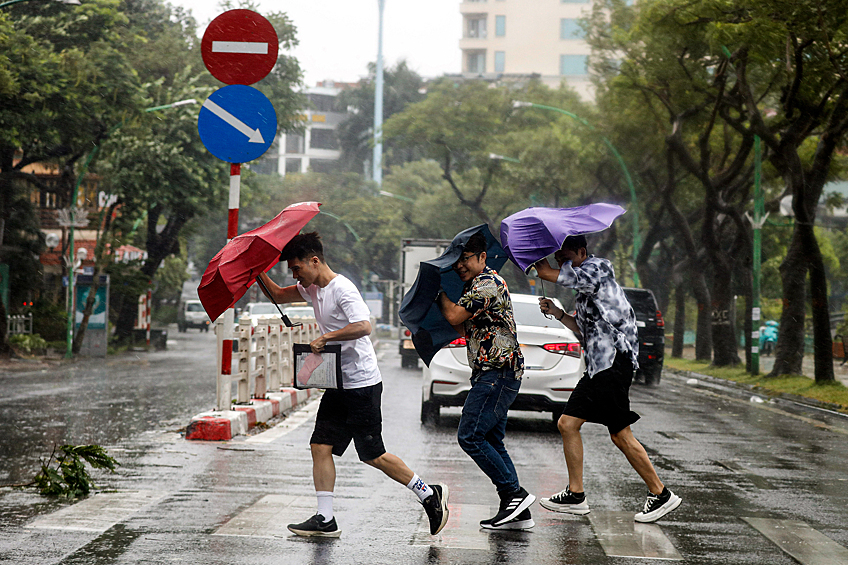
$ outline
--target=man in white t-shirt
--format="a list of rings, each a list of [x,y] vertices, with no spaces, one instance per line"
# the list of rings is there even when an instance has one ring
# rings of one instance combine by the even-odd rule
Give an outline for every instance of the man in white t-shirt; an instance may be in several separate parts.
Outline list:
[[[340,344],[343,390],[327,389],[322,396],[310,444],[313,462],[313,477],[318,503],[317,513],[303,523],[287,525],[290,531],[303,536],[338,537],[341,533],[333,514],[333,493],[336,474],[333,455],[342,456],[352,439],[360,460],[380,470],[396,481],[405,485],[417,495],[429,518],[431,534],[435,535],[445,526],[449,515],[447,504],[449,493],[447,486],[440,484],[428,485],[398,457],[386,452],[382,439],[381,395],[382,381],[373,346],[369,338],[371,331],[370,312],[356,287],[349,279],[332,271],[324,259],[322,242],[317,232],[296,235],[282,250],[281,261],[286,261],[298,284],[281,288],[264,273],[260,275],[269,292],[269,298],[278,303],[298,302],[304,299],[311,302],[322,334],[310,344],[313,353],[320,353],[327,344]]]

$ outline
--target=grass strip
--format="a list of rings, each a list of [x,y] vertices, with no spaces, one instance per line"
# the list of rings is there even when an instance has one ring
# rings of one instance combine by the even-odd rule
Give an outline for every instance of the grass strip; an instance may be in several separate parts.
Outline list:
[[[803,397],[840,406],[840,411],[848,413],[848,388],[838,381],[833,381],[828,383],[818,384],[811,378],[801,375],[789,375],[777,377],[768,377],[763,374],[757,375],[751,375],[744,370],[744,366],[738,367],[724,367],[720,368],[712,367],[710,363],[666,356],[664,362],[667,368],[683,371],[689,371],[746,385],[750,385],[764,394],[773,395],[784,393]]]

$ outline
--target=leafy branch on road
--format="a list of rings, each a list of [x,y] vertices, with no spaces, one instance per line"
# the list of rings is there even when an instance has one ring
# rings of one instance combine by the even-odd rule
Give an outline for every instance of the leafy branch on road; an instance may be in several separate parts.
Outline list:
[[[30,483],[0,485],[4,487],[36,487],[42,495],[74,498],[87,495],[90,491],[95,486],[85,466],[85,461],[94,469],[107,469],[114,472],[116,466],[120,465],[115,459],[108,455],[105,449],[98,445],[81,445],[77,446],[66,444],[58,448],[62,455],[56,457],[56,446],[46,462],[42,463],[41,470]],[[51,466],[55,459],[55,467]]]

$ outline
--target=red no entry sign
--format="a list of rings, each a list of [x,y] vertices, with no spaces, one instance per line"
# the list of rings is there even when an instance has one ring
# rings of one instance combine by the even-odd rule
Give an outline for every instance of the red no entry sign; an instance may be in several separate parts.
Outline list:
[[[250,85],[264,78],[272,69],[276,63],[278,52],[278,37],[271,23],[264,17],[250,10],[234,9],[221,14],[210,23],[202,38],[201,51],[204,64],[214,77],[227,84],[235,84]]]

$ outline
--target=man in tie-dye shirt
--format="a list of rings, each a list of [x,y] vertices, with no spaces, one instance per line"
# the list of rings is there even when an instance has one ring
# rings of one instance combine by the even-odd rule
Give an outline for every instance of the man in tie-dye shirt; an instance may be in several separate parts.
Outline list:
[[[586,238],[582,235],[568,237],[554,256],[560,270],[553,269],[545,259],[534,265],[541,278],[575,290],[576,296],[576,316],[569,315],[545,298],[540,300],[540,310],[546,314],[551,314],[580,337],[585,349],[587,371],[574,389],[558,422],[568,473],[568,488],[539,502],[542,506],[552,511],[583,515],[590,512],[583,486],[583,447],[580,429],[585,422],[599,423],[607,427],[613,442],[625,455],[630,463],[647,485],[649,491],[643,510],[635,515],[636,522],[654,522],[679,506],[682,500],[661,482],[643,447],[633,435],[630,426],[639,419],[639,415],[630,410],[629,389],[637,366],[638,342],[635,314],[623,291],[616,281],[611,262],[588,254]]]

